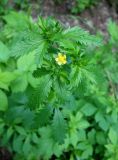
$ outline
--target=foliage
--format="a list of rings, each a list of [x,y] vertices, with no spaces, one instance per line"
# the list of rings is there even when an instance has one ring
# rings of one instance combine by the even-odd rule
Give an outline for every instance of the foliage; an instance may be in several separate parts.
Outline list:
[[[5,10],[6,5],[8,2],[8,0],[3,0],[1,1],[0,2],[0,15],[4,13],[4,8]]]
[[[9,2],[9,0],[1,0],[0,3],[0,15],[6,14],[7,13],[13,9],[13,8],[17,10],[18,9],[27,10],[30,6],[29,2],[31,1],[29,0],[13,0]]]
[[[77,14],[75,13],[79,13],[83,11],[87,8],[89,8],[97,3],[97,0],[76,0],[75,5],[72,7],[71,12]]]
[[[71,13],[75,14],[83,12],[84,10],[91,7],[95,5],[100,1],[98,0],[66,0],[64,4],[64,1],[62,0],[52,0],[54,1],[56,5],[61,5],[59,4],[65,5],[66,8],[70,11],[71,11]]]
[[[64,160],[71,160],[75,159],[88,160],[95,160],[99,159],[106,160],[118,160],[118,150],[117,152],[118,141],[117,137],[118,131],[118,101],[117,103],[118,93],[117,89],[118,81],[117,82],[118,73],[117,52],[118,28],[116,24],[110,21],[108,26],[109,36],[109,41],[105,43],[97,36],[92,36],[86,31],[78,27],[75,27],[66,29],[61,26],[60,23],[51,18],[43,19],[40,16],[35,24],[31,17],[27,16],[23,12],[17,13],[13,12],[3,17],[5,22],[4,26],[1,30],[0,39],[0,146],[7,147],[14,155],[13,160],[36,160],[40,159],[47,160],[51,159]],[[66,62],[60,65],[55,61],[60,52],[66,58]]]

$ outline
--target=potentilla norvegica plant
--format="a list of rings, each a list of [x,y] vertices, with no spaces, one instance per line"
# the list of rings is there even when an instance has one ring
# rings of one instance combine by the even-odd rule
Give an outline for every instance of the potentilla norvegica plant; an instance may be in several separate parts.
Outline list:
[[[71,160],[75,159],[88,160],[95,160],[100,159],[107,160],[110,156],[112,159],[116,156],[115,160],[117,160],[117,151],[113,152],[111,149],[117,146],[117,131],[115,130],[117,126],[117,101],[115,100],[113,95],[109,95],[109,82],[100,65],[99,60],[105,68],[106,64],[101,53],[105,51],[101,45],[103,42],[96,37],[91,35],[79,27],[75,27],[66,29],[58,22],[51,18],[44,19],[40,18],[35,22],[23,13],[19,13],[11,12],[11,13],[3,17],[5,24],[1,31],[0,38],[0,116],[0,147],[6,147],[13,155],[13,160],[36,160],[40,159],[47,160],[51,159],[64,160]],[[96,54],[94,53],[98,47],[101,48]]]

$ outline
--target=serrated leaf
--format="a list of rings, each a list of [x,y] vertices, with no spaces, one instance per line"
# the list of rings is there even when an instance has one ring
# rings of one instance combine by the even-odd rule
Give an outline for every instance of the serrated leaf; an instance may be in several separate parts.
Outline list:
[[[17,63],[18,70],[22,72],[29,72],[27,71],[33,72],[36,68],[36,57],[35,52],[30,52],[29,54],[21,56],[18,60]]]
[[[50,122],[50,117],[52,113],[52,111],[50,107],[48,106],[46,106],[42,108],[37,114],[35,120],[37,123],[36,125],[40,126],[44,126],[44,125],[48,124],[49,120]],[[45,118],[44,119],[44,117],[45,117]]]
[[[35,109],[40,107],[41,103],[47,98],[50,91],[51,90],[52,82],[50,75],[45,75],[47,76],[43,76],[40,78],[39,79],[37,87],[35,88],[34,89],[31,94],[30,97],[29,101],[28,106],[30,106],[30,108],[35,108]]]
[[[78,27],[72,27],[74,28],[69,28],[64,31],[63,34],[65,38],[65,39],[69,39],[82,43],[80,44],[88,45],[99,46],[101,41],[100,39],[95,37],[96,36],[92,36],[89,34],[90,33]]]
[[[68,89],[66,85],[67,84],[62,83],[59,79],[56,79],[54,82],[54,89],[57,96],[60,100],[66,100],[69,96],[69,94],[71,94]]]
[[[70,76],[71,82],[71,86],[70,84],[71,88],[75,87],[79,87],[78,86],[81,82],[83,78],[81,70],[76,66],[73,66],[71,70]]]
[[[39,143],[39,149],[40,147],[39,152],[40,156],[41,156],[45,157],[43,158],[47,160],[51,158],[52,155],[57,155],[58,157],[61,153],[61,149],[62,150],[61,146],[57,145],[59,144],[55,142],[53,137],[52,136],[52,132],[53,132],[51,127],[49,126],[45,127],[43,127],[39,129],[39,133],[41,137],[40,136]]]
[[[64,141],[66,130],[66,123],[62,114],[60,110],[59,109],[55,109],[55,111],[52,124],[54,138],[60,143],[62,143]]]

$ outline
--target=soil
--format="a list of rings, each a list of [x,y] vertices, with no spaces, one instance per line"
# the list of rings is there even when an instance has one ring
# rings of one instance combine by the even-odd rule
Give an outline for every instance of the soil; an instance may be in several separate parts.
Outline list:
[[[93,33],[95,33],[99,30],[100,31],[105,35],[107,35],[107,23],[109,19],[111,19],[117,22],[118,22],[118,15],[116,12],[115,8],[111,6],[110,5],[107,0],[103,0],[95,6],[90,8],[91,9],[86,9],[85,11],[80,14],[76,15],[72,15],[68,10],[68,5],[67,3],[63,3],[59,5],[55,5],[53,0],[42,0],[42,3],[40,9],[41,10],[40,12],[35,10],[33,12],[33,17],[36,18],[39,13],[44,17],[52,16],[59,20],[61,22],[66,26],[77,26],[77,25],[81,26],[81,27],[86,29]]]

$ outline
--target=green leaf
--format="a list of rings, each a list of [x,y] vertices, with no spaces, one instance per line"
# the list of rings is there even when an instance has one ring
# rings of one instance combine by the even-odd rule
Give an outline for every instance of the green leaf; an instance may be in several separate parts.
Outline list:
[[[64,31],[63,34],[63,35],[65,39],[69,39],[82,43],[80,44],[88,45],[99,46],[101,41],[100,39],[95,37],[96,36],[91,36],[88,32],[78,27],[72,27],[74,28],[69,28]]]
[[[64,141],[66,130],[66,123],[62,114],[60,110],[59,109],[55,109],[55,113],[54,114],[52,126],[53,128],[53,133],[54,137],[58,142],[62,143]]]
[[[90,144],[86,141],[84,142],[82,142],[78,144],[78,149],[81,150],[82,150],[81,158],[84,159],[89,159],[90,156],[92,156],[93,150],[92,145]]]
[[[53,137],[52,136],[52,128],[49,126],[45,127],[43,127],[39,129],[39,133],[41,137],[40,136],[39,142],[39,146],[40,150],[39,148],[39,153],[42,158],[43,155],[43,158],[47,160],[51,158],[52,155],[56,155],[58,156],[60,155],[62,151],[61,150],[61,146],[60,146],[55,142]]]
[[[34,88],[36,88],[38,84],[38,78],[36,78],[30,73],[28,73],[27,78],[30,85]]]
[[[12,72],[4,72],[0,70],[0,88],[7,90],[8,90],[8,86],[9,87],[11,82],[16,78],[15,74]]]
[[[66,48],[70,49],[74,49],[75,47],[74,43],[71,41],[67,39],[60,39],[60,41],[58,42],[60,46],[65,48],[68,49]]]
[[[117,111],[115,110],[113,110],[111,116],[112,119],[114,123],[117,123],[118,117]]]
[[[21,135],[25,135],[26,137],[27,133],[23,127],[19,126],[15,126],[16,131]]]
[[[42,108],[36,115],[35,122],[36,120],[36,125],[41,126],[43,126],[49,123],[52,112],[51,108],[48,106],[46,106]],[[45,117],[45,118],[44,119],[44,117]]]
[[[71,88],[75,87],[79,87],[78,86],[81,82],[83,78],[82,74],[81,69],[78,68],[78,66],[73,66],[71,70],[70,76],[71,82],[71,86],[70,84]]]
[[[78,141],[85,141],[86,139],[86,134],[85,130],[79,130],[77,136],[78,134]]]
[[[36,57],[35,52],[30,52],[29,54],[21,56],[18,60],[17,63],[18,70],[22,72],[29,72],[27,71],[33,72],[36,68]]]
[[[9,51],[6,45],[4,44],[0,41],[0,62],[6,62],[8,59],[10,55],[9,56]]]
[[[80,129],[84,129],[89,127],[91,125],[85,120],[81,120],[78,124],[78,128]]]
[[[33,133],[32,135],[32,139],[33,143],[38,144],[39,142],[39,138],[36,133]]]
[[[51,157],[53,153],[53,149],[52,151],[53,146],[53,142],[52,139],[51,139],[47,137],[44,139],[45,138],[41,138],[39,141],[39,148],[40,146],[39,154],[45,158],[46,159],[52,158]],[[46,150],[46,148],[47,148],[47,149]]]
[[[11,55],[14,57],[18,57],[29,54],[29,53],[34,52],[36,56],[36,61],[38,65],[39,63],[39,67],[42,64],[44,56],[47,51],[48,45],[47,40],[44,39],[40,33],[39,30],[37,32],[37,28],[35,32],[35,28],[36,26],[34,25],[33,27],[34,31],[26,31],[21,33],[21,36],[16,36],[13,44],[11,48]]]
[[[4,122],[2,122],[1,118],[0,121],[0,134],[1,136],[4,132],[4,128],[5,126]]]
[[[94,114],[97,109],[95,109],[97,108],[92,105],[93,104],[87,103],[82,107],[81,111],[87,116],[90,116]]]
[[[10,123],[13,124],[17,125],[16,124],[20,125],[19,124],[19,123],[23,125],[24,127],[29,128],[33,125],[34,115],[35,114],[31,111],[29,110],[31,109],[24,107],[26,106],[21,105],[23,106],[10,107],[8,111],[5,116],[5,120]]]
[[[23,146],[23,148],[22,148],[25,155],[27,156],[29,153],[31,149],[31,145],[30,140],[31,142],[31,137],[32,136],[28,135],[25,140]]]
[[[52,82],[50,75],[47,75],[43,76],[40,78],[39,79],[37,87],[35,88],[34,89],[31,93],[29,100],[28,106],[33,109],[33,108],[37,109],[35,108],[39,108],[43,101],[44,102],[48,96],[51,90]]]
[[[11,12],[3,17],[5,21],[6,21],[8,26],[12,27],[16,30],[22,31],[20,30],[28,29],[28,24],[29,18],[26,14],[22,12],[17,12],[19,13],[15,12],[11,11],[13,12]]]
[[[115,130],[112,128],[110,128],[109,133],[108,135],[110,140],[111,140],[112,144],[115,144],[113,145],[117,144],[118,140],[117,134]]]
[[[100,111],[99,110],[95,116],[95,119],[97,123],[98,121],[100,128],[101,128],[105,131],[107,131],[109,127],[110,124],[109,123],[105,117],[104,116],[102,112]]]
[[[13,134],[14,133],[14,129],[11,127],[9,127],[7,131],[6,138],[9,140]]]
[[[94,74],[90,71],[89,67],[89,65],[87,69],[87,66],[84,66],[80,67],[76,65],[74,65],[71,70],[70,77],[71,85],[70,83],[71,88],[76,87],[78,87],[80,83],[83,83],[81,82],[85,79],[87,81],[91,84],[92,82],[92,84],[96,84],[96,82]]]
[[[35,49],[37,61],[39,67],[41,67],[42,63],[43,63],[43,59],[44,59],[47,52],[48,47],[48,43],[46,41],[42,41],[36,49]]]
[[[106,134],[105,136],[104,132],[100,131],[102,132],[98,131],[96,133],[96,137],[97,143],[101,145],[105,145],[106,141]]]
[[[4,93],[1,89],[0,92],[0,111],[6,111],[8,107],[8,100],[6,95],[5,92]]]
[[[81,156],[83,159],[88,159],[91,155],[92,157],[93,149],[91,145],[90,145],[86,145],[86,148],[83,152]]]
[[[11,84],[11,88],[14,93],[21,92],[25,91],[28,85],[28,81],[27,74],[20,75],[19,73],[19,77],[14,80]]]
[[[62,83],[58,78],[54,80],[54,89],[56,94],[60,101],[61,100],[66,100],[69,96],[69,94],[71,94],[68,89],[66,85],[67,84]]]
[[[68,144],[69,146],[70,143],[71,144],[75,147],[76,147],[79,140],[78,133],[76,130],[75,131],[71,131],[71,132],[68,138],[69,139],[69,145],[67,140],[66,138],[66,144],[67,143],[66,145]]]
[[[14,136],[13,143],[13,150],[18,153],[22,153],[22,149],[24,137],[20,135],[21,136]]]
[[[95,138],[96,133],[95,129],[93,129],[89,132],[88,133],[88,139],[90,143],[91,145],[92,143],[92,145],[96,143]]]
[[[115,43],[116,40],[117,42],[118,40],[118,25],[114,22],[110,20],[108,24],[108,30],[111,36]]]

